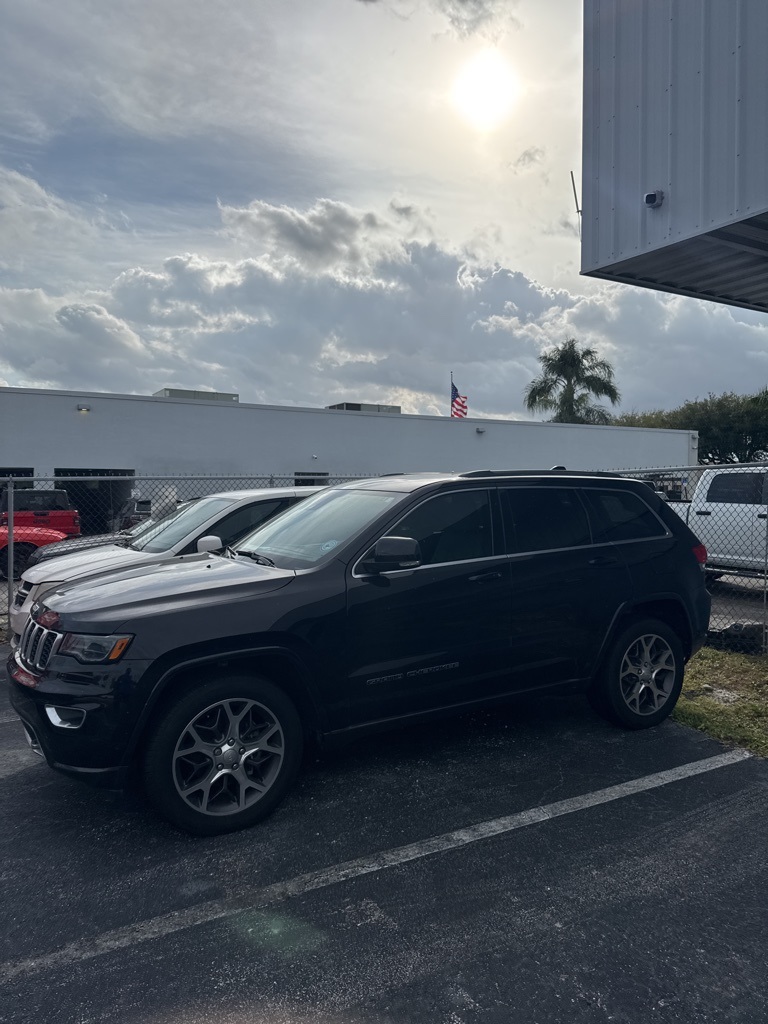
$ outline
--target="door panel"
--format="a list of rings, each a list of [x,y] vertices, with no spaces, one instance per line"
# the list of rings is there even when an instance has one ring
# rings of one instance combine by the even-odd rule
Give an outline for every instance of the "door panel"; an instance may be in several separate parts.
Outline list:
[[[410,571],[348,580],[348,674],[352,721],[360,721],[409,714],[452,703],[477,699],[494,691],[496,685],[484,681],[508,668],[510,627],[509,568],[504,559],[426,566]]]
[[[762,567],[765,561],[766,509],[764,502],[765,473],[757,471],[729,471],[714,474],[707,484],[705,493],[696,492],[689,516],[689,526],[706,547],[711,561],[729,564],[738,567]]]
[[[594,546],[586,509],[577,488],[514,486],[500,490],[507,549],[510,553],[510,579],[513,629],[511,637],[512,687],[519,690],[585,677],[591,671],[595,656],[618,605],[626,599],[630,586],[629,574],[619,551],[609,545]]]
[[[347,596],[348,620],[348,678],[352,721],[362,721],[409,714],[480,697],[495,692],[499,683],[490,681],[508,668],[511,615],[508,559],[494,552],[492,493],[487,489],[464,490],[440,494],[422,503],[388,531],[390,535],[412,537],[419,542],[424,564],[415,569],[373,575],[349,574]]]

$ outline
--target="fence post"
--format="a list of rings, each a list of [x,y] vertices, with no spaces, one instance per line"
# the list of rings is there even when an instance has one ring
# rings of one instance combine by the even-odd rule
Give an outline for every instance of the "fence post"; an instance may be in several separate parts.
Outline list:
[[[768,654],[768,517],[765,520],[764,545],[764,561],[762,577],[763,603],[763,624],[761,654]],[[766,505],[766,512],[768,512],[768,505]]]
[[[6,552],[7,560],[7,592],[8,626],[10,634],[10,613],[14,596],[14,498],[13,479],[9,478],[7,482],[6,500],[7,508],[7,528],[8,532]]]

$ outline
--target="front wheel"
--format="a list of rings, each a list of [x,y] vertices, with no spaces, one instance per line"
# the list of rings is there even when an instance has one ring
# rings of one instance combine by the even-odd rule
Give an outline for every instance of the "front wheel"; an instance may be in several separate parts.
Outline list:
[[[210,836],[249,827],[268,815],[286,795],[299,771],[303,750],[302,726],[294,705],[283,691],[267,680],[256,677],[230,676],[199,684],[162,713],[147,741],[143,762],[143,779],[147,796],[160,812],[175,825],[195,835]]]
[[[34,545],[19,543],[14,543],[14,559],[13,578],[18,579],[26,568],[29,557],[37,549]],[[0,552],[0,573],[3,577],[8,578],[8,549],[6,548]]]
[[[659,620],[648,619],[632,623],[615,638],[589,693],[590,700],[596,711],[606,718],[627,728],[640,729],[657,725],[671,714],[682,690],[684,667],[684,656],[681,640],[671,627]]]

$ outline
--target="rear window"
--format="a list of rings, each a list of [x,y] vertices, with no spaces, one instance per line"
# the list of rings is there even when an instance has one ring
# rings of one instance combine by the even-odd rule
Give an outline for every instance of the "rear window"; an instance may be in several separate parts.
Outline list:
[[[590,544],[591,538],[586,511],[575,489],[544,487],[538,488],[517,487],[500,490],[505,532],[507,553],[517,553],[577,547]]]
[[[706,500],[712,502],[720,502],[740,504],[762,504],[765,473],[761,472],[728,472],[715,475],[711,482],[707,492]]]
[[[59,490],[41,491],[22,489],[15,489],[13,495],[14,511],[43,511],[66,510],[70,508],[67,493]],[[2,509],[7,511],[7,490],[3,490]]]
[[[641,498],[632,492],[618,489],[603,490],[589,489],[583,493],[592,514],[594,543],[604,543],[646,539],[654,537],[665,536],[667,532],[665,526]]]

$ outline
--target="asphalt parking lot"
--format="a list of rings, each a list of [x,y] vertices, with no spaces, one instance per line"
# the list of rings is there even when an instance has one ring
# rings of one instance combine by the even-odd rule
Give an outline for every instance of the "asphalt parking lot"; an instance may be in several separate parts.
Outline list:
[[[768,1019],[768,872],[765,865],[767,766],[672,723],[640,734],[616,730],[596,718],[581,698],[539,700],[376,737],[307,764],[297,789],[274,816],[253,831],[202,841],[174,832],[137,799],[91,790],[56,775],[27,749],[2,688],[0,700],[0,775],[3,931],[0,958],[1,1022],[189,1024],[418,1024],[633,1022],[755,1022]]]

